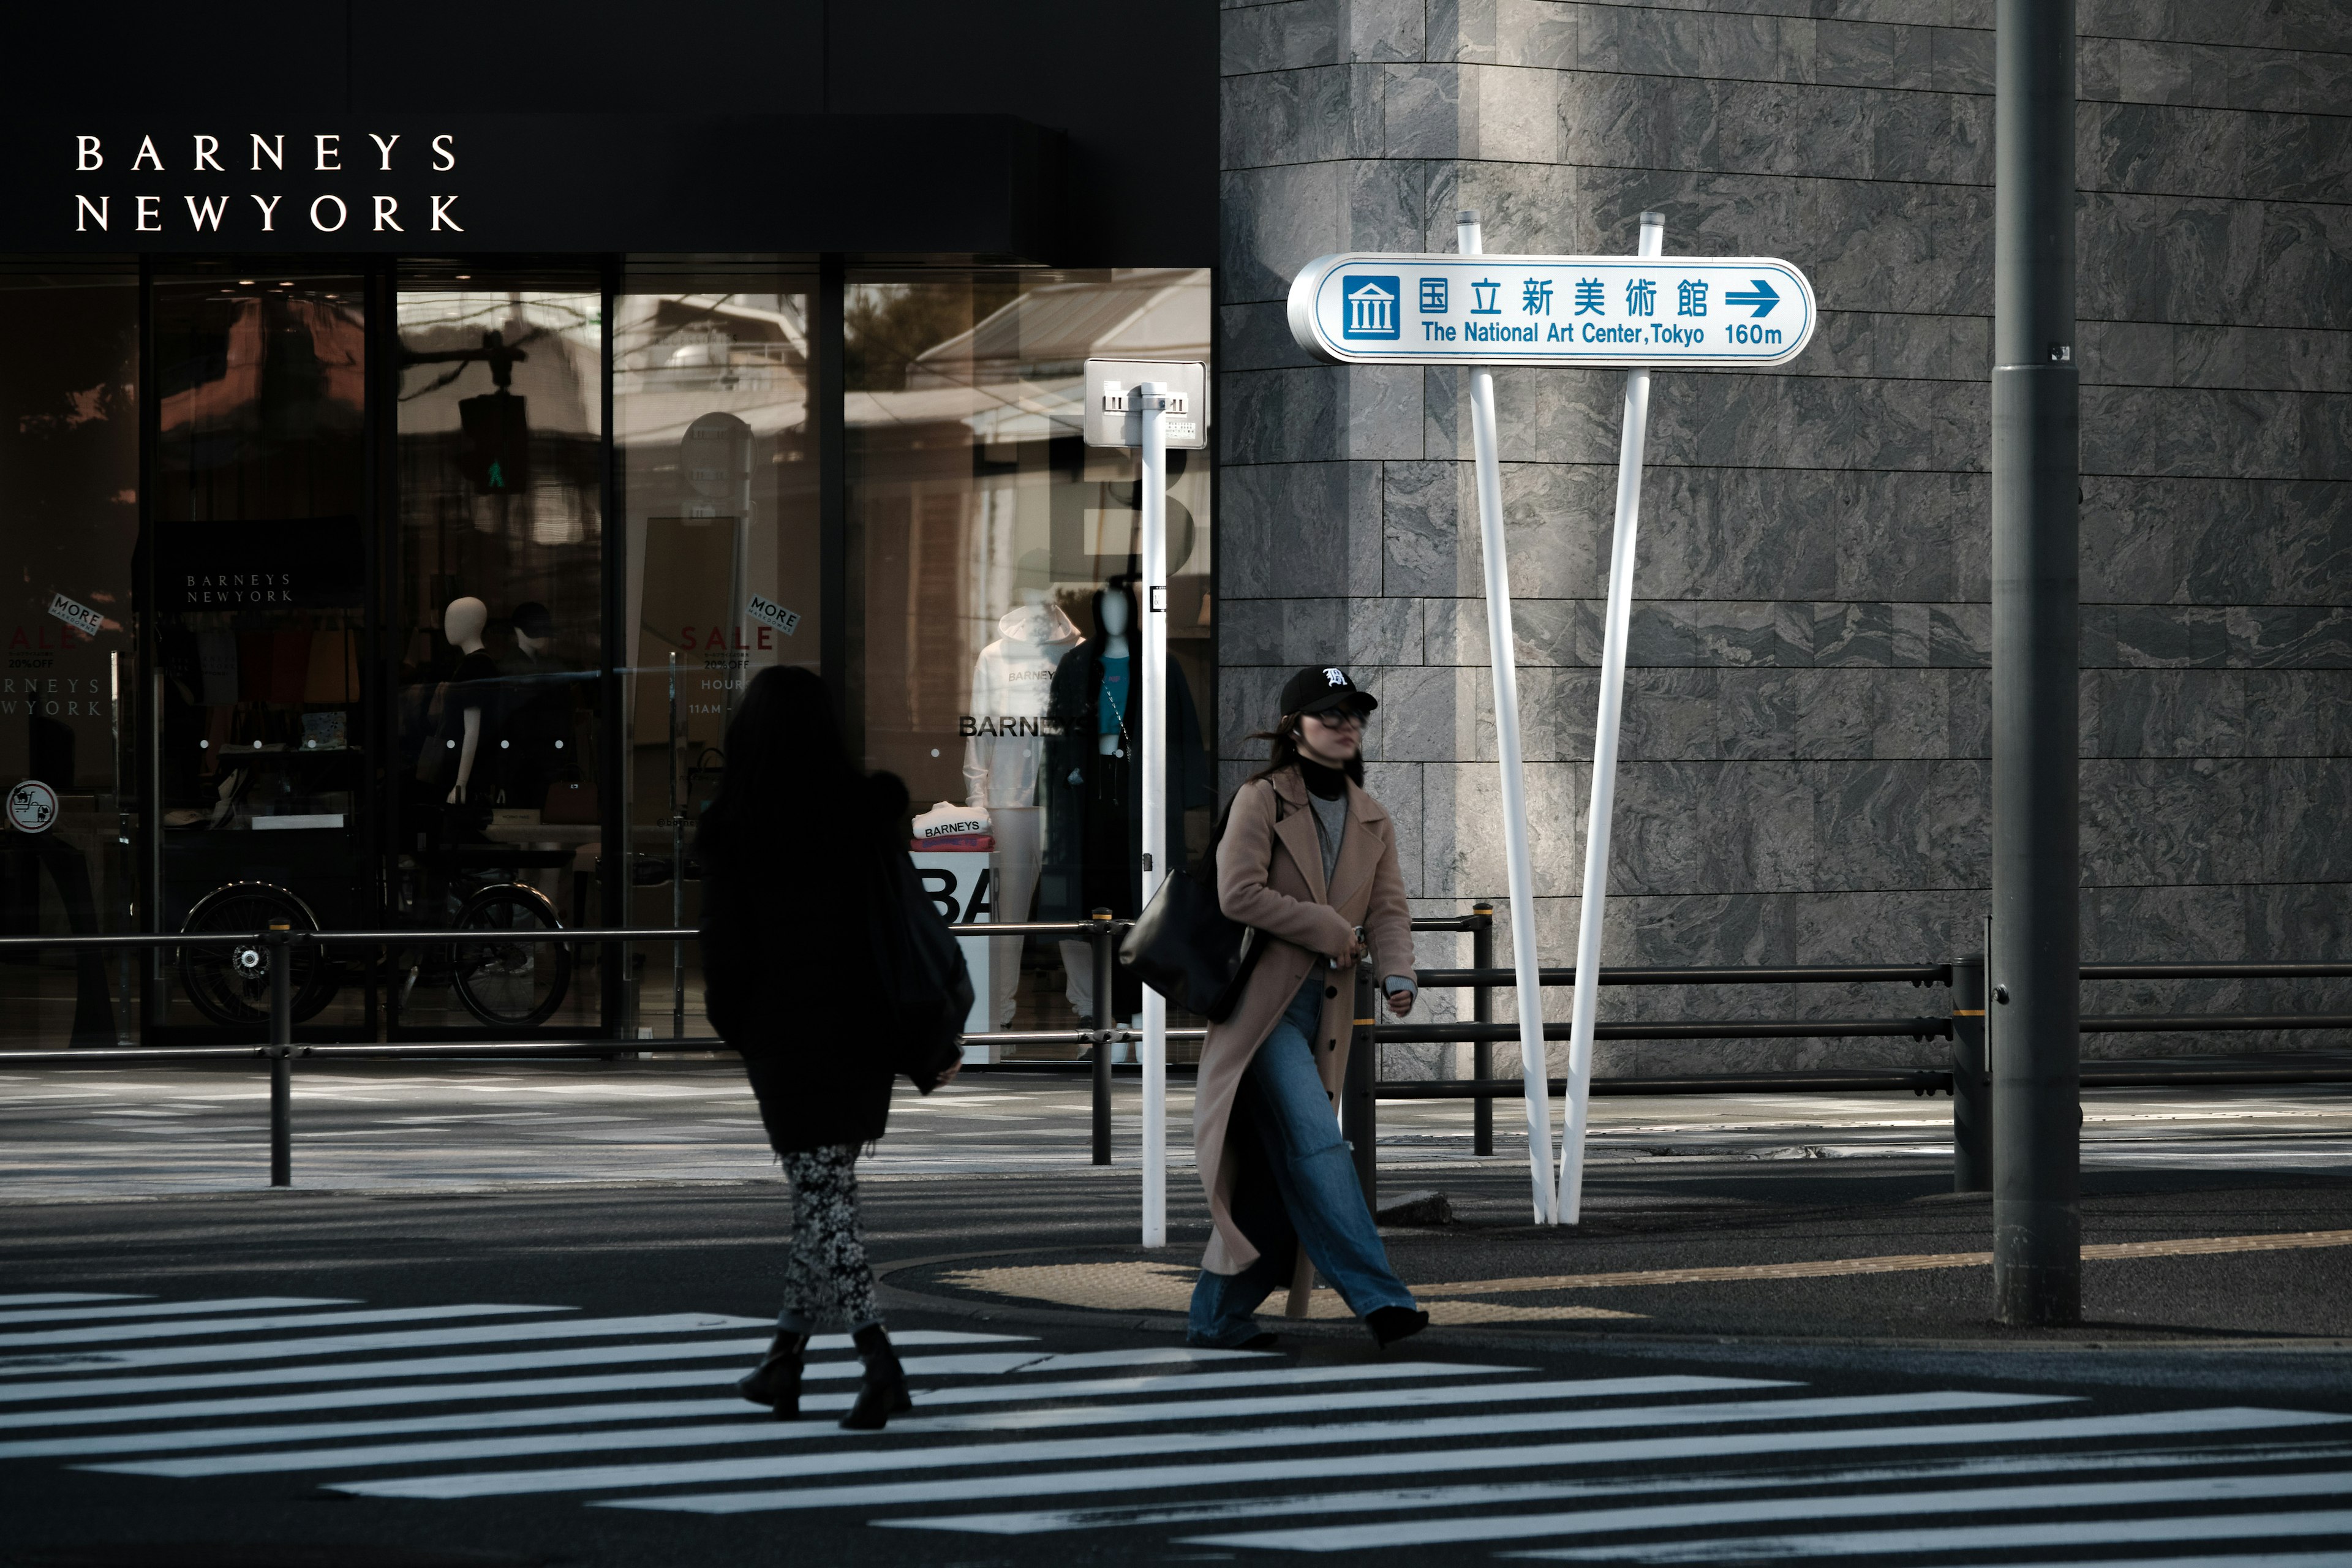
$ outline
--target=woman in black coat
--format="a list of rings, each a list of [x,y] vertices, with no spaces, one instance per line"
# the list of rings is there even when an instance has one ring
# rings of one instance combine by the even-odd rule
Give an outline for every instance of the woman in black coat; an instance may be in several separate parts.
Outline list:
[[[701,937],[708,1016],[721,1037],[741,1053],[766,1130],[793,1189],[794,1226],[776,1339],[761,1363],[738,1384],[746,1398],[796,1416],[803,1356],[819,1328],[850,1331],[864,1363],[865,1382],[844,1426],[875,1430],[911,1404],[877,1309],[856,1212],[854,1159],[884,1132],[895,1075],[889,1051],[872,1031],[878,977],[869,939],[869,900],[888,892],[880,874],[906,833],[907,789],[892,773],[864,774],[848,758],[824,686],[806,669],[770,668],[752,679],[727,735],[723,780],[703,819],[697,844],[703,869]]]

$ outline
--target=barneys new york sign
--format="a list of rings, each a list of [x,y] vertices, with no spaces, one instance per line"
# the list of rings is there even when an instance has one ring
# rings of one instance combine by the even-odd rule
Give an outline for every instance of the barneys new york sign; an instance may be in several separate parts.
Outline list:
[[[1052,134],[1003,116],[371,114],[279,120],[265,106],[204,120],[94,118],[78,124],[0,116],[0,253],[552,252],[646,250],[936,250],[1041,257],[1052,240]]]
[[[357,146],[348,146],[345,132],[188,132],[181,139],[142,132],[134,146],[98,132],[73,133],[74,234],[130,235],[242,235],[262,248],[288,231],[340,236],[355,226],[373,235],[464,234],[455,190],[415,193],[414,174],[455,175],[459,166],[458,135],[446,131],[417,140],[408,132],[367,132]],[[167,193],[148,188],[168,183],[184,186]]]

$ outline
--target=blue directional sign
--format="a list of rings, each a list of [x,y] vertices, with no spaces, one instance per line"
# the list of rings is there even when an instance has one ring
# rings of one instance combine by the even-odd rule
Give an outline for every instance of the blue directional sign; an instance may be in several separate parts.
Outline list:
[[[1319,258],[1298,273],[1289,294],[1289,321],[1297,342],[1328,363],[1378,363],[1769,367],[1788,363],[1805,348],[1816,325],[1818,307],[1807,279],[1790,263],[1768,258],[1348,254]]]

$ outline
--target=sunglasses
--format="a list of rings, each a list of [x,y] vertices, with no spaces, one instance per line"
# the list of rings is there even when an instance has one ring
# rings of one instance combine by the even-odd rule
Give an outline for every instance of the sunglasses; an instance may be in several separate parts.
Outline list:
[[[1317,712],[1308,716],[1326,727],[1339,729],[1353,725],[1360,728],[1365,723],[1365,716],[1360,710],[1351,707],[1341,707]]]

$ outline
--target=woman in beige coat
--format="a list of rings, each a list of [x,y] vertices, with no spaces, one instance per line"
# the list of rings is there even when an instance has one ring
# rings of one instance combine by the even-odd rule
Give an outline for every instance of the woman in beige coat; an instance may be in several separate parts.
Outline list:
[[[1422,1330],[1429,1319],[1390,1268],[1338,1125],[1333,1103],[1347,1067],[1357,962],[1368,941],[1391,1010],[1402,1016],[1413,1005],[1414,973],[1409,915],[1390,817],[1362,787],[1362,726],[1376,701],[1337,667],[1302,670],[1285,685],[1269,763],[1237,792],[1217,853],[1217,885],[1223,912],[1254,929],[1265,946],[1233,1014],[1206,1031],[1195,1102],[1195,1157],[1215,1226],[1189,1310],[1188,1340],[1203,1347],[1256,1347],[1270,1342],[1252,1314],[1276,1288],[1290,1284],[1294,1312],[1303,1311],[1310,1264],[1339,1293],[1383,1346]]]

